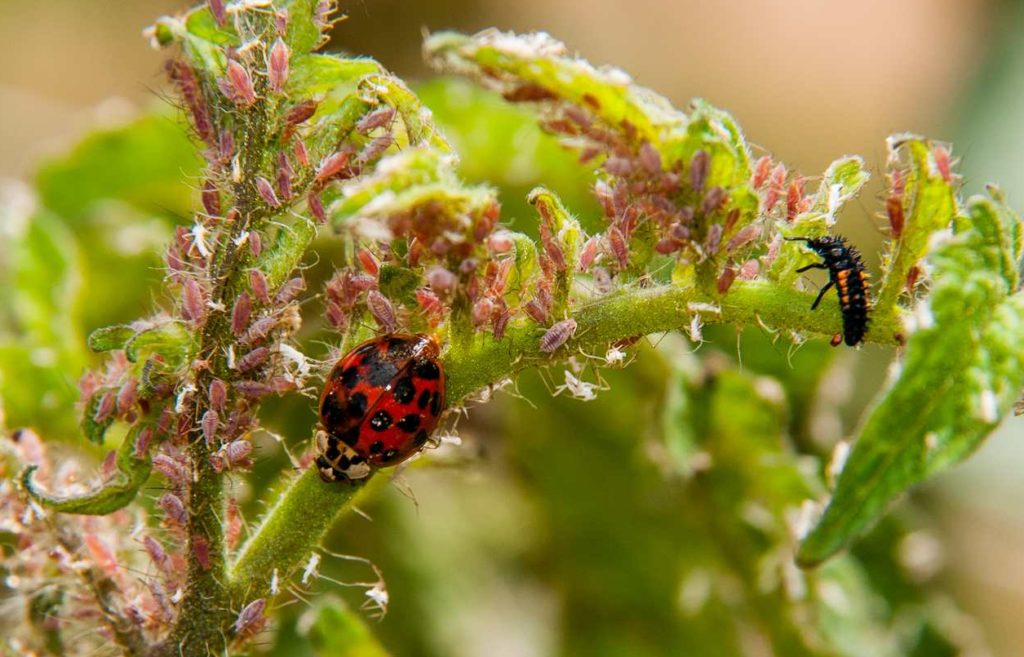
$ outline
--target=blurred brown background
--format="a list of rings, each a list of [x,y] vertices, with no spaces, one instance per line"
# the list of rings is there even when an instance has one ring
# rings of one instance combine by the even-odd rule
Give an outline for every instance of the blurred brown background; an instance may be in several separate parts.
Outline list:
[[[866,0],[856,3],[815,0],[725,0],[721,1],[501,0],[366,0],[340,3],[351,18],[337,28],[334,47],[376,57],[395,72],[415,80],[429,75],[418,59],[422,30],[499,28],[548,31],[595,63],[614,63],[681,106],[697,95],[731,111],[753,142],[810,176],[822,171],[833,158],[848,153],[862,153],[877,178],[858,209],[847,213],[841,229],[871,255],[881,241],[870,214],[885,156],[883,139],[892,132],[911,131],[954,142],[969,192],[978,191],[983,181],[999,180],[1017,208],[1024,208],[1024,43],[1024,14],[1018,2],[985,0]],[[141,30],[157,16],[184,7],[184,0],[0,0],[0,177],[28,176],[38,158],[62,149],[90,126],[123,118],[137,108],[161,101],[160,55],[148,47]],[[1023,654],[1024,626],[1016,619],[1024,603],[1024,482],[1024,417],[1009,421],[976,458],[940,480],[935,493],[943,500],[945,556],[955,576],[951,589],[966,609],[979,616],[997,654]],[[430,492],[420,498],[424,518],[429,517]]]

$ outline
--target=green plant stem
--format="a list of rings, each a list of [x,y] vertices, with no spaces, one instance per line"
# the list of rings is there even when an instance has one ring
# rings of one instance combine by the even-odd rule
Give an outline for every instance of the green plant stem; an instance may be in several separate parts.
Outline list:
[[[275,569],[282,582],[298,564],[308,559],[340,512],[347,507],[370,479],[354,484],[324,483],[313,468],[308,468],[295,479],[268,512],[252,536],[244,545],[230,570],[229,586],[232,599],[238,601],[248,601],[265,596],[270,592],[270,584]]]
[[[688,325],[695,312],[699,312],[704,322],[763,326],[770,330],[811,332],[830,336],[842,330],[838,309],[810,311],[814,294],[778,288],[763,282],[737,282],[722,300],[701,298],[695,290],[672,287],[633,290],[603,297],[583,306],[574,316],[579,326],[573,339],[558,352],[566,356],[579,350],[603,354],[609,343],[634,336],[675,330]],[[235,606],[268,594],[274,569],[282,579],[313,552],[337,516],[345,510],[362,487],[325,484],[311,467],[291,483],[241,550],[230,572],[229,586]],[[511,326],[502,341],[485,334],[464,345],[452,346],[444,357],[447,380],[447,394],[451,404],[461,403],[472,393],[530,367],[552,363],[551,356],[540,352],[539,339],[546,329],[526,320]],[[898,311],[875,315],[866,340],[887,345],[901,342],[902,322]],[[717,305],[722,312],[711,312],[699,304]]]

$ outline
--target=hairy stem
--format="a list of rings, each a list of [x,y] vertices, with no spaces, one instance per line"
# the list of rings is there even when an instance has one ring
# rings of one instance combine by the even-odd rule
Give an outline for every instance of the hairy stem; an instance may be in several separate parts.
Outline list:
[[[795,330],[830,335],[841,331],[841,318],[837,310],[809,310],[815,295],[756,282],[737,282],[723,300],[702,298],[696,290],[671,287],[629,291],[604,297],[582,307],[574,316],[578,324],[575,338],[568,343],[565,353],[606,349],[610,342],[634,336],[675,330],[687,325],[698,312],[704,322],[761,326],[768,330],[786,331]],[[231,598],[237,602],[267,596],[274,569],[282,579],[313,552],[338,515],[347,509],[361,487],[323,483],[310,467],[291,484],[266,515],[256,532],[245,544],[230,571]],[[552,363],[551,356],[540,351],[539,338],[545,330],[525,320],[512,327],[500,342],[485,334],[465,345],[453,346],[445,356],[448,399],[457,404],[473,393],[530,367]],[[903,330],[900,316],[896,310],[875,316],[866,340],[882,344],[899,344]]]

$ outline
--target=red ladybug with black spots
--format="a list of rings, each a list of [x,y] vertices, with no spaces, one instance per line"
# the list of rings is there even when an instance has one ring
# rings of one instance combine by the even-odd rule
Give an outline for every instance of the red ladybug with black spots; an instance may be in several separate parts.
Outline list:
[[[365,478],[376,468],[396,465],[421,450],[436,427],[445,405],[445,377],[443,368],[438,359],[440,347],[431,336],[421,335],[387,335],[362,343],[340,359],[328,376],[320,401],[319,412],[322,429],[317,433],[316,444],[317,451],[316,468],[324,481],[353,481]]]

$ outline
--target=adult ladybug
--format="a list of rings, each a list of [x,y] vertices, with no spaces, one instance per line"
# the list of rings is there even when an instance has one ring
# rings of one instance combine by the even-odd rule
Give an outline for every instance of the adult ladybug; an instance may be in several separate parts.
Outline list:
[[[445,407],[445,377],[443,367],[438,359],[440,347],[431,336],[421,335],[387,335],[362,343],[340,359],[328,376],[318,405],[322,429],[316,434],[317,470],[324,481],[350,481],[366,478],[375,468],[395,465],[419,451],[426,443]]]

